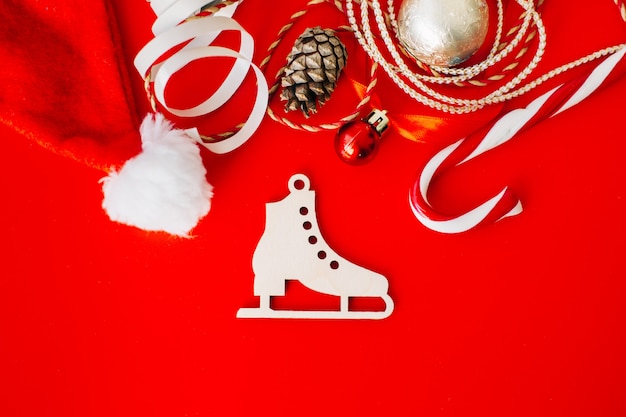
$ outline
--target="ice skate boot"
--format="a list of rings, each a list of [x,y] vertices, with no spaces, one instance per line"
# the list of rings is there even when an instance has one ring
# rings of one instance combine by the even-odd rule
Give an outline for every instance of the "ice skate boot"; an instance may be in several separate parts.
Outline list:
[[[254,286],[254,294],[260,297],[260,308],[241,308],[236,315],[240,318],[309,318],[332,319],[381,319],[387,317],[392,313],[394,305],[388,293],[388,282],[384,276],[356,265],[344,259],[334,252],[324,241],[317,224],[315,209],[315,192],[310,189],[310,181],[305,175],[297,174],[292,176],[288,183],[290,194],[283,200],[266,204],[266,227],[253,256],[252,264],[255,275]],[[285,296],[286,280],[298,280],[306,287],[316,292],[340,297],[340,309],[336,311],[283,310],[272,309],[270,305],[271,296]],[[350,311],[349,304],[349,297],[374,297],[382,299],[385,303],[385,311]]]

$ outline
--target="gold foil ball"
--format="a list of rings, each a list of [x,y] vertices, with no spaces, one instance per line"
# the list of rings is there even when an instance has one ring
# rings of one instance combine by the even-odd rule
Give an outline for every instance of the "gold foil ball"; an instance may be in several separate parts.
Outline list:
[[[403,0],[398,13],[398,38],[409,54],[427,65],[450,67],[458,65],[470,58],[484,43],[489,25],[489,12],[486,0]]]

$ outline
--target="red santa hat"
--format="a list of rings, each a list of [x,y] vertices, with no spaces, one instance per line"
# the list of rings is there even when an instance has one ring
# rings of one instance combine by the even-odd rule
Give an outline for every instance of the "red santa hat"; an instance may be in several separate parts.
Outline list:
[[[137,73],[127,65],[122,52],[119,31],[110,2],[54,1],[25,0],[1,2],[0,13],[5,20],[0,31],[2,65],[0,69],[0,121],[14,130],[53,151],[104,171],[109,175],[102,179],[104,195],[103,207],[111,219],[147,230],[156,230],[185,236],[210,209],[212,187],[205,178],[206,173],[196,141],[201,142],[197,131],[174,128],[171,122],[159,113],[151,114],[140,122],[129,77]],[[155,95],[163,94],[163,73],[168,77],[194,59],[216,55],[216,49],[204,45],[211,42],[205,37],[203,45],[174,53],[169,50],[192,40],[195,35],[215,37],[221,29],[241,28],[232,20],[223,17],[220,25],[209,25],[210,30],[184,28],[176,34],[166,33],[190,15],[196,15],[205,2],[153,1],[151,5],[157,16],[153,29],[155,37],[137,57],[136,68],[155,83]],[[241,51],[225,52],[234,58],[239,68],[235,68],[226,86],[199,105],[184,110],[163,106],[170,116],[197,117],[213,110],[225,102],[243,82],[251,65],[252,39],[246,34],[246,56]],[[266,104],[267,86],[258,81],[258,95],[253,113],[255,119],[233,137],[206,145],[214,152],[225,153],[239,146],[251,135],[263,116]],[[225,49],[217,49],[223,56]],[[169,65],[164,71],[156,71]]]
[[[130,88],[129,71],[121,54],[119,33],[110,4],[105,1],[84,2],[73,0],[63,1],[12,0],[0,2],[0,15],[4,18],[0,29],[0,84],[0,119],[2,123],[51,150],[103,170],[119,166],[139,151],[138,128],[140,123]]]

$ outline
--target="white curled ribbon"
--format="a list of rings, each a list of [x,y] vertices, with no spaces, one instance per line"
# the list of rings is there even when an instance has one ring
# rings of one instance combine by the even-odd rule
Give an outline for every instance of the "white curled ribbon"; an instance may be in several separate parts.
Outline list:
[[[135,58],[134,64],[138,72],[144,77],[149,76],[154,83],[153,89],[154,97],[164,109],[176,116],[189,118],[203,116],[215,111],[229,101],[242,84],[251,67],[256,77],[257,87],[255,101],[250,114],[240,130],[232,136],[219,142],[205,143],[196,128],[186,131],[199,143],[215,153],[227,153],[239,147],[252,136],[262,121],[266,110],[269,95],[267,82],[262,72],[252,61],[254,42],[252,36],[231,17],[237,3],[220,10],[214,15],[183,21],[193,15],[201,8],[207,4],[207,0],[180,1],[162,0],[150,2],[154,11],[161,14],[155,23],[166,21],[154,31],[156,36],[142,48]],[[192,62],[200,59],[221,57],[234,58],[234,63],[221,85],[211,96],[202,102],[189,108],[174,108],[168,105],[165,98],[165,90],[172,76]],[[238,31],[241,35],[239,51],[210,45],[222,31]],[[156,64],[159,59],[180,45],[184,45],[181,49],[160,63]],[[223,15],[216,15],[223,11]]]

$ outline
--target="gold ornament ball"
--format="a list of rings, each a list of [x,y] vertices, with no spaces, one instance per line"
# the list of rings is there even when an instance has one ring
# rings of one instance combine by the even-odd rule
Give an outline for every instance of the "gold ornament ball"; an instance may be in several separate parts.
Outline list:
[[[446,67],[450,67],[458,65],[470,58],[484,43],[489,25],[489,10],[486,0],[403,0],[398,13],[398,38],[408,52],[418,60],[428,65]]]

